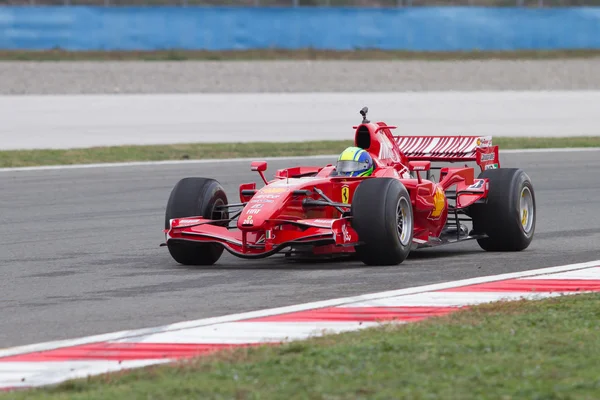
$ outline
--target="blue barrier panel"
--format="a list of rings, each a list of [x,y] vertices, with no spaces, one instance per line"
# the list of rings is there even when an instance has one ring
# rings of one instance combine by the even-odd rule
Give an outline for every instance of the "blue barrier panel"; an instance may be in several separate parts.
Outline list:
[[[0,7],[0,48],[5,49],[125,50],[194,49],[218,50],[272,48],[290,49],[305,48],[346,50],[370,48],[427,51],[553,49],[571,49],[600,48],[600,8],[571,8],[549,9],[453,7],[381,9],[339,8],[144,7]]]

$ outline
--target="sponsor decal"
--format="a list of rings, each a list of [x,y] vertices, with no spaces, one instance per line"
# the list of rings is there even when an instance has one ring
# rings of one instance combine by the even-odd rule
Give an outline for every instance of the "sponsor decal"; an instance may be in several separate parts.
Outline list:
[[[275,200],[263,199],[256,199],[252,198],[254,199],[250,200],[250,203],[273,203],[274,201]]]
[[[380,133],[380,150],[378,158],[383,160],[384,159],[390,159],[395,162],[400,162],[400,161],[396,154],[393,150],[393,145],[385,134]]]
[[[247,209],[246,215],[250,215],[251,214],[255,215],[259,213],[260,213],[261,210],[259,209],[249,209],[248,211]]]
[[[479,180],[476,180],[478,181],[468,187],[468,189],[481,189],[483,185],[484,181],[483,179]]]
[[[341,194],[342,200],[343,203],[348,204],[349,202],[349,194],[350,190],[348,185],[343,185],[345,186],[342,186]]]
[[[286,191],[289,189],[282,187],[268,187],[260,190],[261,193],[281,193]]]
[[[481,161],[490,161],[494,160],[495,156],[495,154],[494,153],[490,153],[488,154],[482,154],[481,157]]]
[[[303,220],[300,222],[305,222],[311,224],[316,225],[323,228],[331,228],[333,224],[334,220],[328,219],[315,219],[313,220]]]
[[[196,224],[201,222],[201,220],[199,219],[182,219],[178,221],[178,224],[179,226],[184,225]]]
[[[484,170],[494,169],[498,169],[498,164],[489,164],[484,167]]]
[[[440,187],[436,187],[436,192],[434,196],[434,208],[431,213],[430,217],[435,219],[440,217],[444,209],[445,203],[445,195],[443,191]]]
[[[491,146],[492,142],[491,137],[483,137],[477,139],[477,146],[482,147],[487,147]]]
[[[299,223],[303,223],[307,224],[316,225],[320,227],[331,227],[334,221],[333,219],[301,219],[296,221]]]
[[[280,194],[261,194],[253,197],[253,198],[262,199],[275,199],[280,197]]]
[[[343,235],[343,239],[344,243],[351,241],[351,237],[349,233],[348,232],[346,224],[343,224],[341,230]]]
[[[250,216],[247,216],[245,220],[244,220],[242,224],[245,225],[253,225],[252,215],[248,215]]]

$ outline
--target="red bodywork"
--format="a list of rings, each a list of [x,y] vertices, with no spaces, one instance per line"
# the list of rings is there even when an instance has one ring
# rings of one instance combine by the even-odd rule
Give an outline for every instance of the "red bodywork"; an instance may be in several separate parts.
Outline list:
[[[366,123],[355,127],[355,145],[368,150],[377,165],[372,177],[356,178],[332,176],[335,165],[294,167],[278,170],[273,180],[267,181],[263,174],[267,162],[252,162],[252,169],[259,172],[266,185],[258,190],[255,183],[241,184],[239,190],[241,213],[228,227],[213,225],[214,221],[193,216],[171,220],[171,228],[164,231],[168,240],[185,240],[220,243],[231,253],[240,257],[253,258],[265,257],[287,248],[315,255],[327,255],[353,253],[355,245],[360,244],[360,239],[352,226],[351,203],[354,190],[365,179],[375,179],[379,177],[393,177],[401,181],[409,192],[412,201],[414,221],[414,235],[413,242],[415,247],[431,246],[448,242],[442,238],[443,230],[455,219],[458,226],[457,213],[474,203],[486,199],[488,184],[486,179],[475,179],[475,169],[469,166],[441,167],[438,182],[428,179],[432,162],[475,162],[481,170],[499,167],[498,147],[491,144],[491,137],[465,136],[393,136],[390,130],[396,128],[383,123]],[[319,205],[325,198],[338,206]],[[459,240],[475,238],[467,236]]]

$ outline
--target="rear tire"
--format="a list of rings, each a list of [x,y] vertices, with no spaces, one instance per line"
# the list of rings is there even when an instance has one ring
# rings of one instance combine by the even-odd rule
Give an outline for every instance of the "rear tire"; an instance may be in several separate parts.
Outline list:
[[[182,179],[176,184],[171,193],[167,204],[165,216],[165,229],[170,229],[170,220],[174,218],[193,217],[200,217],[212,219],[224,219],[229,218],[227,210],[215,211],[215,206],[228,204],[227,196],[219,182],[213,179],[192,177]],[[169,252],[175,261],[184,265],[213,265],[221,256],[225,247],[217,243],[197,243],[189,241],[170,241],[167,244]]]
[[[534,236],[536,220],[536,205],[535,194],[532,183],[529,177],[521,168],[502,168],[483,171],[478,178],[489,178],[489,189],[487,203],[483,204],[475,204],[470,207],[470,214],[473,220],[473,225],[475,233],[485,233],[489,237],[477,240],[481,248],[487,251],[522,251],[529,246]]]
[[[359,240],[365,243],[354,248],[358,257],[365,265],[396,265],[402,263],[407,257],[411,249],[414,229],[411,199],[407,190],[399,180],[392,178],[369,178],[359,184],[354,194],[351,207],[353,216],[352,225],[358,234]]]

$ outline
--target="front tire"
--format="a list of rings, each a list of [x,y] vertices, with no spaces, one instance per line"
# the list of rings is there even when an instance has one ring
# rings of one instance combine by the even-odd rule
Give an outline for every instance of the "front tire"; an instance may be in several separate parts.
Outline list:
[[[407,257],[411,249],[414,230],[412,205],[408,191],[399,180],[392,178],[369,178],[359,184],[354,194],[351,207],[353,219],[351,224],[359,236],[359,240],[365,243],[354,248],[358,257],[365,265],[396,265],[402,263]]]
[[[170,229],[170,220],[174,218],[193,217],[200,217],[212,219],[225,219],[229,218],[227,210],[218,211],[216,206],[228,204],[227,196],[219,182],[213,179],[192,177],[182,179],[176,184],[171,193],[167,205],[165,215],[165,229]],[[199,243],[188,241],[170,241],[167,244],[169,252],[175,261],[184,265],[213,265],[221,256],[225,247],[217,243]]]
[[[489,178],[489,190],[486,204],[475,204],[470,207],[474,230],[477,233],[484,233],[489,237],[477,240],[481,248],[487,251],[521,251],[529,247],[534,235],[536,220],[536,204],[534,188],[529,177],[522,169],[514,168],[502,168],[483,171],[478,178]]]

